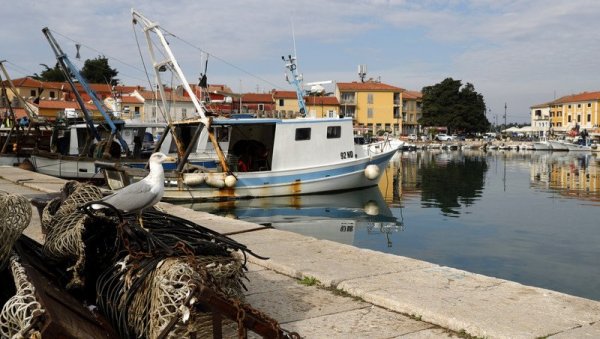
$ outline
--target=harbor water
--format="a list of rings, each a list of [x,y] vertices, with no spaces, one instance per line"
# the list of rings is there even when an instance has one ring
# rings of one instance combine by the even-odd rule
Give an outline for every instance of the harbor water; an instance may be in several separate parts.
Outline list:
[[[600,300],[600,169],[600,157],[591,153],[500,151],[421,151],[398,153],[385,173],[378,187],[334,194],[256,199],[217,203],[196,203],[190,206],[194,209],[253,222],[354,246],[408,257],[587,298]]]

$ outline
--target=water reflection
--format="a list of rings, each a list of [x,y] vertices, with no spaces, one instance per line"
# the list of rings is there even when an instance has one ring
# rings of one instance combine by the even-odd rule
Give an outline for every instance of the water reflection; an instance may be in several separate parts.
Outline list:
[[[600,162],[598,155],[585,154],[541,152],[424,151],[398,154],[385,172],[377,188],[334,194],[271,198],[208,204],[200,203],[193,205],[194,209],[263,224],[306,235],[421,260],[593,299],[600,300],[600,267],[597,262],[600,255],[600,229],[598,221],[600,194]]]
[[[358,232],[383,237],[387,246],[392,246],[390,235],[403,229],[403,221],[394,217],[381,192],[376,186],[370,188],[334,194],[263,198],[213,203],[198,203],[184,205],[196,210],[208,212],[213,214],[271,226],[277,229],[286,230],[305,235],[352,245]]]
[[[565,197],[575,198],[588,200],[596,202],[600,202],[600,171],[599,160],[596,155],[581,153],[568,153],[548,152],[532,156],[531,169],[531,179],[532,187],[551,190]]]

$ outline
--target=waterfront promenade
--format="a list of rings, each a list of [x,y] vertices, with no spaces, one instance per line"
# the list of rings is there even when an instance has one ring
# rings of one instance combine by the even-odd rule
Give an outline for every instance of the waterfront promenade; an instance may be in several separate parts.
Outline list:
[[[267,229],[255,224],[216,216],[160,202],[160,207],[166,211],[223,233],[230,233],[232,238],[246,245],[256,253],[271,259],[265,260],[249,257],[250,265],[247,301],[279,321],[282,327],[308,338],[439,338],[469,336],[492,338],[600,338],[600,302],[458,270],[408,258],[381,253],[273,229]],[[0,167],[0,190],[22,194],[30,198],[43,193],[57,192],[65,184],[63,180],[11,167]],[[36,211],[33,221],[25,233],[33,238],[42,240]],[[302,279],[306,281],[318,281],[320,286],[305,286],[298,283]]]

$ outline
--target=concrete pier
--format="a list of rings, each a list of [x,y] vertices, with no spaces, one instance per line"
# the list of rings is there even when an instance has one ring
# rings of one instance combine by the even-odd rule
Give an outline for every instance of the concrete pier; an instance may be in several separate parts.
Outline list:
[[[282,327],[308,338],[434,338],[461,337],[506,338],[600,338],[600,302],[455,269],[404,257],[386,254],[279,230],[262,228],[258,225],[238,220],[220,217],[160,202],[160,207],[167,212],[188,219],[222,233],[232,233],[232,238],[246,245],[256,253],[271,258],[267,261],[249,257],[250,266],[247,301],[279,321]],[[28,197],[59,191],[65,181],[12,167],[0,167],[0,190],[23,194]],[[39,218],[35,214],[26,234],[40,241]],[[315,286],[301,285],[300,280],[318,282]]]

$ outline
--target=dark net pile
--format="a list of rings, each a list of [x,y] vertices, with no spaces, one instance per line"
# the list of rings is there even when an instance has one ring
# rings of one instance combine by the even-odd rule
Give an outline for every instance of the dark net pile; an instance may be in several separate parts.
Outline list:
[[[122,337],[176,338],[187,337],[212,337],[211,308],[201,303],[200,291],[208,288],[222,298],[236,304],[241,310],[254,311],[278,327],[278,323],[243,303],[246,254],[257,256],[243,245],[227,237],[187,220],[151,209],[142,213],[143,228],[139,226],[138,216],[134,214],[121,214],[115,209],[105,209],[100,212],[87,208],[90,202],[98,199],[103,195],[96,187],[70,181],[64,188],[62,196],[51,201],[43,210],[43,221],[46,240],[43,250],[45,254],[68,272],[63,283],[90,303],[96,303],[100,310]],[[241,253],[243,258],[234,254]]]

